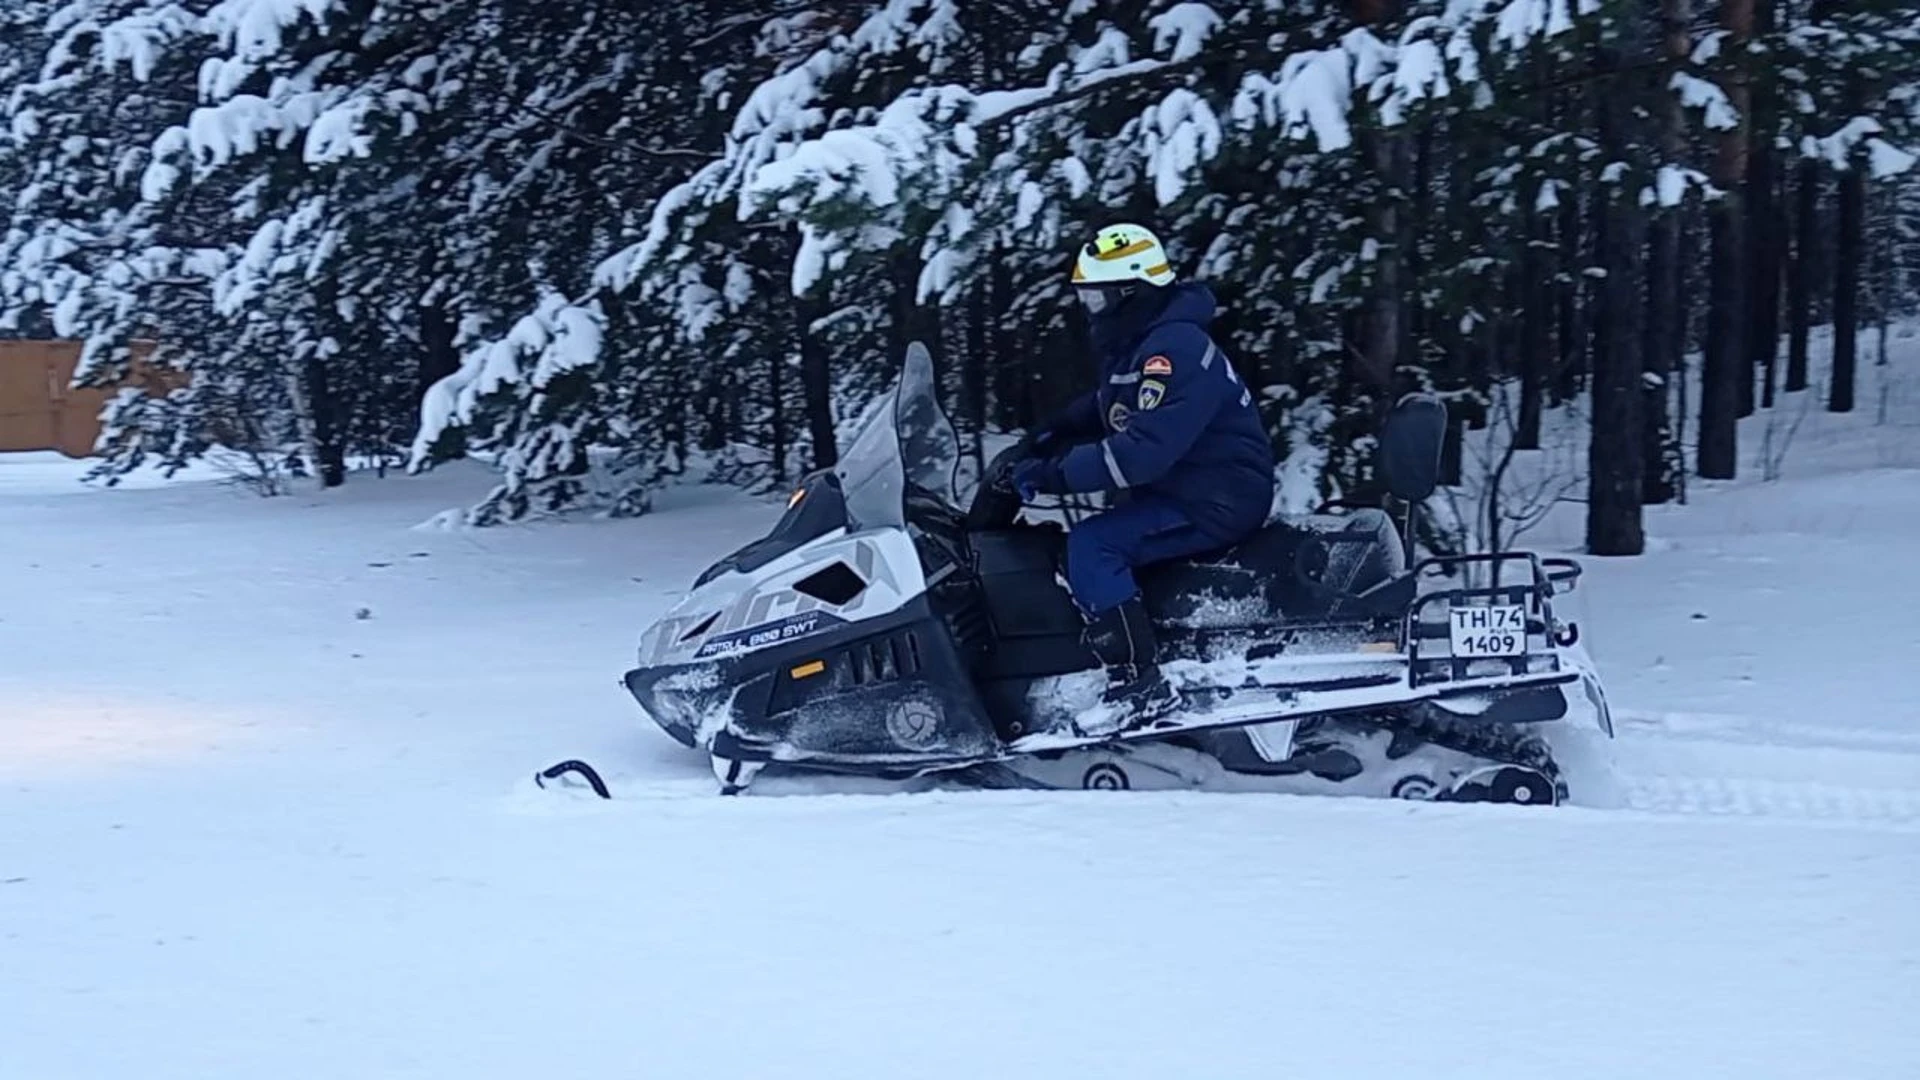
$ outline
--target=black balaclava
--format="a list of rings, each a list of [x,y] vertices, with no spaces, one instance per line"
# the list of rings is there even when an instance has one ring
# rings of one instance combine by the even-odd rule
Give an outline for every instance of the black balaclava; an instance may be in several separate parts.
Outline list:
[[[1156,286],[1142,282],[1119,301],[1100,314],[1088,313],[1090,335],[1097,349],[1106,355],[1132,346],[1172,299],[1173,286]]]

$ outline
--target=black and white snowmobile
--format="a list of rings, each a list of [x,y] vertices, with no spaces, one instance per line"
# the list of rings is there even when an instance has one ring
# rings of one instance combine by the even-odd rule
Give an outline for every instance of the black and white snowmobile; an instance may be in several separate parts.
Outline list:
[[[768,535],[712,565],[669,613],[645,631],[625,686],[651,719],[681,743],[708,753],[724,792],[741,792],[765,766],[901,779],[931,777],[971,786],[1328,790],[1418,798],[1555,803],[1567,785],[1536,726],[1589,705],[1611,735],[1604,694],[1573,626],[1556,619],[1551,600],[1580,576],[1577,564],[1522,552],[1434,558],[1409,567],[1402,532],[1385,512],[1372,508],[1275,521],[1235,549],[1147,568],[1138,575],[1160,637],[1161,668],[1183,697],[1181,709],[1140,728],[1098,735],[1080,721],[1100,704],[1105,677],[1081,639],[1083,622],[1060,579],[1065,537],[1060,525],[1019,523],[1019,502],[991,480],[1012,462],[1001,454],[963,513],[953,497],[959,442],[937,402],[929,356],[915,344],[893,393],[875,406],[839,466],[807,476]],[[1434,490],[1446,410],[1436,398],[1416,394],[1398,404],[1380,432],[1381,465],[1392,493],[1412,510]],[[1477,585],[1427,589],[1425,583],[1465,577]]]

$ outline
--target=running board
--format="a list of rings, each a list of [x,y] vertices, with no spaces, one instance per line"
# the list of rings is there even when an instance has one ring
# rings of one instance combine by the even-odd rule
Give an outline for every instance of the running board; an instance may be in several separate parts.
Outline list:
[[[1402,680],[1311,690],[1260,687],[1211,691],[1215,699],[1177,716],[1162,719],[1136,729],[1097,735],[1055,731],[1037,732],[1010,742],[1001,757],[1055,751],[1113,743],[1146,741],[1258,723],[1367,712],[1489,691],[1504,691],[1569,684],[1579,676],[1567,671],[1517,677],[1473,679],[1411,688]],[[1189,693],[1190,702],[1205,692]]]

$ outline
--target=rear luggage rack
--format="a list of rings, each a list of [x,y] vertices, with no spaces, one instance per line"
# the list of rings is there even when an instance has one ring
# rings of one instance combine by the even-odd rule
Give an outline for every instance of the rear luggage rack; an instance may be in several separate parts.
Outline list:
[[[1485,566],[1492,584],[1443,589],[1416,596],[1405,612],[1403,627],[1411,685],[1417,688],[1435,683],[1560,673],[1563,669],[1554,647],[1572,645],[1578,638],[1578,627],[1557,621],[1550,600],[1557,593],[1571,590],[1583,572],[1578,563],[1568,559],[1543,559],[1531,552],[1520,551],[1439,556],[1422,560],[1411,571],[1415,580],[1428,568],[1453,571]],[[1521,566],[1511,583],[1502,582],[1512,564]]]

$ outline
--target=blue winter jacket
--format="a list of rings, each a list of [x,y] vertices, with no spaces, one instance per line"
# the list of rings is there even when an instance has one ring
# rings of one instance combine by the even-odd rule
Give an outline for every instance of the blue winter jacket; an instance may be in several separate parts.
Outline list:
[[[1153,494],[1179,505],[1199,527],[1230,545],[1262,526],[1270,510],[1274,490],[1272,445],[1248,389],[1207,330],[1218,308],[1210,288],[1187,282],[1137,299],[1150,302],[1092,322],[1094,343],[1101,362],[1101,386],[1072,404],[1045,429],[1051,437],[1076,444],[1060,458],[1062,483],[1071,492],[1130,490]]]

